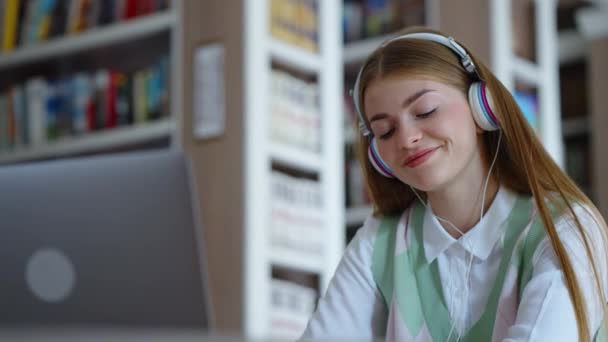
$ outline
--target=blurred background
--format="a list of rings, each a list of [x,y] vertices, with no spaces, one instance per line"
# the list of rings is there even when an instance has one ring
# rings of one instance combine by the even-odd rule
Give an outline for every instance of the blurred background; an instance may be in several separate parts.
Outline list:
[[[372,208],[353,149],[357,135],[354,111],[349,92],[361,63],[370,52],[405,26],[422,25],[437,28],[459,40],[488,65],[515,96],[524,113],[555,160],[607,215],[608,211],[608,181],[604,179],[608,157],[601,149],[608,144],[603,135],[608,123],[608,0],[94,0],[0,0],[0,168],[21,164],[43,165],[50,161],[130,151],[169,149],[183,151],[192,161],[196,184],[192,190],[199,197],[214,323],[212,328],[249,337],[297,338],[303,330],[309,316],[327,286],[344,249]]]

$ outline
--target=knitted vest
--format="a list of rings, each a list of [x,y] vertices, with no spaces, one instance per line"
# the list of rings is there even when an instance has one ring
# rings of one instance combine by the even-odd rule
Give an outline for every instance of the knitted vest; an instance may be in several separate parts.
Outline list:
[[[399,217],[386,217],[381,221],[373,251],[372,268],[374,279],[382,295],[388,310],[386,337],[388,341],[430,341],[441,342],[448,341],[452,324],[444,298],[436,258],[431,264],[427,263],[422,243],[424,207],[418,203],[412,207],[411,221],[398,228]],[[546,236],[540,216],[531,224],[533,205],[530,197],[519,197],[506,222],[502,256],[494,285],[488,284],[491,288],[485,310],[478,321],[460,337],[460,341],[503,341],[509,327],[514,324],[521,294],[532,276],[532,257],[540,241]],[[595,341],[605,341],[604,334],[597,333]],[[451,336],[450,341],[456,341],[458,335],[455,330]]]

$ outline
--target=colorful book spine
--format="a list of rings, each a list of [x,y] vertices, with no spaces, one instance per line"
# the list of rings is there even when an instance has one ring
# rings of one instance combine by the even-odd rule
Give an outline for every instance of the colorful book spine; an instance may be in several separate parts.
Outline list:
[[[14,50],[17,42],[18,33],[19,17],[19,11],[21,4],[21,0],[5,0],[4,17],[4,22],[2,42],[2,51],[7,52]]]

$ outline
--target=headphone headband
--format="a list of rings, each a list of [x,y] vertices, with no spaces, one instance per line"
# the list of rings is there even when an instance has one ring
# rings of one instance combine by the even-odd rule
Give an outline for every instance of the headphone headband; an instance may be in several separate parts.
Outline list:
[[[471,58],[464,48],[451,37],[447,37],[433,33],[412,33],[395,37],[388,40],[383,43],[380,48],[383,48],[395,41],[406,39],[417,39],[431,41],[438,43],[450,49],[459,57],[461,64],[467,73],[475,77],[479,80],[481,79]],[[359,130],[364,136],[368,136],[372,135],[371,129],[367,125],[362,111],[360,107],[360,79],[365,66],[364,64],[359,71],[353,88],[351,92],[355,108],[359,121]]]

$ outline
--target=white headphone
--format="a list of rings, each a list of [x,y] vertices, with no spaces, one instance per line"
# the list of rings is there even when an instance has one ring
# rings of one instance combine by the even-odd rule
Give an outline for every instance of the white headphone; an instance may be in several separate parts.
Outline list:
[[[413,33],[395,37],[383,43],[381,49],[395,41],[406,39],[416,39],[432,41],[447,47],[451,50],[459,57],[461,64],[468,73],[477,80],[471,84],[468,91],[468,98],[474,120],[479,127],[487,131],[492,131],[500,129],[500,125],[495,115],[492,97],[480,76],[471,58],[463,47],[456,42],[452,37],[447,37],[433,33]],[[373,167],[382,175],[389,178],[394,178],[394,175],[390,168],[382,159],[378,151],[376,140],[371,130],[368,126],[361,108],[360,79],[366,65],[363,65],[359,71],[352,92],[353,100],[355,108],[359,121],[359,131],[365,136],[370,137],[370,142],[368,152],[368,158]]]

